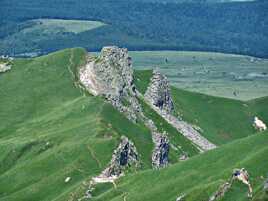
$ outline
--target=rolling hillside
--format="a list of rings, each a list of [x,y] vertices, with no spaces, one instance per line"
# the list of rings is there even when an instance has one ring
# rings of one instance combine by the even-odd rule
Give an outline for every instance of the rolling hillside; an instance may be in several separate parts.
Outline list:
[[[258,177],[266,174],[265,159],[267,152],[267,133],[260,134],[240,140],[240,139],[253,134],[250,120],[255,113],[267,122],[267,98],[259,99],[245,102],[213,97],[172,88],[172,93],[175,104],[176,110],[184,119],[199,126],[204,130],[202,134],[212,141],[220,145],[231,141],[223,147],[198,156],[198,149],[166,122],[147,105],[143,103],[144,113],[154,120],[159,128],[167,131],[172,144],[180,149],[170,149],[170,159],[171,164],[169,168],[160,171],[151,169],[151,155],[153,146],[152,137],[148,128],[141,122],[133,123],[115,109],[101,97],[94,97],[87,93],[78,83],[77,71],[85,62],[86,50],[79,49],[68,49],[32,59],[14,59],[11,70],[0,74],[0,91],[1,95],[0,104],[0,201],[27,201],[31,200],[56,201],[76,200],[84,195],[91,177],[98,175],[108,164],[121,136],[127,136],[136,145],[142,165],[138,172],[131,171],[118,182],[118,189],[112,189],[110,184],[104,184],[96,187],[93,195],[95,200],[123,200],[122,196],[127,195],[127,200],[174,200],[179,193],[186,193],[190,195],[189,200],[196,200],[197,196],[205,198],[216,189],[220,182],[227,178],[234,167],[246,167],[252,176],[254,188],[256,193],[262,182]],[[135,82],[138,89],[144,93],[151,77],[152,71],[135,71]],[[237,198],[246,190],[238,184],[228,197]],[[192,159],[181,163],[178,156],[186,151]],[[64,182],[69,176],[71,181]],[[233,124],[236,119],[240,124]],[[150,187],[145,190],[145,186]]]
[[[0,200],[6,201],[15,200],[25,201],[34,200],[64,200],[75,190],[79,189],[83,182],[98,174],[104,169],[111,158],[112,153],[119,141],[121,135],[125,135],[134,142],[140,155],[143,169],[151,168],[151,154],[153,146],[150,131],[141,123],[133,124],[101,98],[88,95],[77,85],[76,69],[84,62],[86,52],[82,49],[69,49],[34,59],[19,59],[15,60],[11,71],[0,74],[0,89],[1,93],[0,106],[0,148],[1,152],[0,161]],[[170,151],[170,162],[177,162],[180,151],[187,151],[190,156],[197,154],[197,149],[174,129],[166,128],[170,130],[171,140],[175,145],[180,146],[182,150]],[[158,115],[154,114],[159,123],[164,122]],[[64,180],[68,177],[72,177],[70,183],[66,184]]]

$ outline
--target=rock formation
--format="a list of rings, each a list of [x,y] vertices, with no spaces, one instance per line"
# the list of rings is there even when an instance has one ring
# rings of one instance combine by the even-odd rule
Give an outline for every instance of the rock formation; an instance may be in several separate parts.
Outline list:
[[[121,139],[121,141],[119,145],[112,155],[112,158],[109,165],[102,173],[103,176],[108,177],[115,176],[119,176],[122,172],[123,174],[124,169],[131,166],[137,168],[139,167],[139,160],[138,153],[135,146],[134,145],[127,137],[122,136]]]
[[[133,71],[132,66],[131,59],[128,55],[127,49],[126,49],[113,46],[109,47],[104,47],[101,51],[100,55],[97,57],[88,56],[87,61],[85,66],[80,69],[79,73],[80,81],[86,88],[89,92],[96,96],[101,95],[105,97],[109,101],[121,112],[125,113],[130,120],[136,120],[136,115],[141,109],[141,108],[136,97],[135,87],[133,83]]]
[[[113,183],[114,187],[116,188],[115,180],[122,176],[124,172],[127,168],[132,167],[136,169],[140,167],[140,163],[138,153],[136,148],[133,142],[130,141],[127,137],[123,136],[122,135],[120,143],[113,153],[112,158],[107,168],[103,170],[101,174],[98,176],[94,177],[90,180],[88,188],[86,192],[85,196],[77,200],[81,201],[85,199],[89,199],[92,198],[92,193],[94,190],[94,186],[99,183]]]
[[[170,92],[170,90],[167,78],[156,70],[153,71],[153,77],[152,75],[151,81],[149,85],[145,94],[145,97],[150,103],[158,108],[163,112],[167,113],[171,113],[174,109],[174,107]]]
[[[165,167],[168,165],[169,144],[169,141],[165,133],[163,134],[156,132],[155,131],[152,135],[153,141],[155,145],[152,156],[152,164],[153,168],[157,169]]]
[[[0,73],[3,73],[7,71],[11,70],[11,65],[9,65],[5,63],[0,63]]]

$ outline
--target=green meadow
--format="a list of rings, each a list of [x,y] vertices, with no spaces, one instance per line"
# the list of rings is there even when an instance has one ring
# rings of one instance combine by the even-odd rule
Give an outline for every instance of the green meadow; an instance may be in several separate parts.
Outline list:
[[[241,100],[248,100],[261,97],[268,95],[268,60],[248,56],[228,54],[207,52],[175,51],[134,51],[129,53],[133,59],[133,65],[135,69],[157,69],[166,75],[169,79],[173,86],[189,91],[205,93],[205,94],[224,97]]]

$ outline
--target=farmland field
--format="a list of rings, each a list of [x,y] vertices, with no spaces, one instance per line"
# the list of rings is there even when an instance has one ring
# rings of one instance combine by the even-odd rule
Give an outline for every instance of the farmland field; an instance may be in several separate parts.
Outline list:
[[[133,60],[133,65],[135,69],[157,69],[167,75],[173,86],[191,91],[199,92],[211,95],[244,100],[248,100],[268,95],[268,60],[248,56],[228,54],[203,52],[169,51],[132,51],[130,54]]]

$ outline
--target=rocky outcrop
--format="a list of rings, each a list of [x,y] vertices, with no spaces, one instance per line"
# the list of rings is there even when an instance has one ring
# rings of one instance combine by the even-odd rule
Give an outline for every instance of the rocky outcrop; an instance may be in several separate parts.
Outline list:
[[[170,90],[167,78],[159,72],[155,70],[154,69],[153,74],[150,83],[147,89],[145,94],[145,98],[153,105],[160,109],[163,112],[167,113],[171,113],[174,109],[174,107],[170,92]]]
[[[157,132],[153,132],[155,133],[152,133],[152,138],[155,146],[153,151],[152,158],[152,164],[153,168],[157,169],[165,167],[168,165],[169,144],[169,141],[167,136],[165,133],[163,134]]]
[[[128,55],[127,49],[126,49],[113,46],[109,47],[104,47],[98,57],[88,56],[87,61],[85,66],[80,69],[79,73],[80,81],[85,87],[89,92],[96,96],[99,95],[103,96],[109,101],[121,112],[125,113],[130,120],[136,120],[137,114],[141,109],[141,108],[136,97],[135,87],[133,83],[133,71],[132,66],[131,59]]]
[[[113,183],[114,187],[116,188],[115,180],[119,178],[119,177],[123,175],[125,170],[130,167],[136,169],[140,167],[140,163],[138,153],[134,143],[124,136],[121,136],[121,140],[120,143],[113,153],[112,158],[107,168],[103,170],[101,174],[98,176],[94,177],[90,180],[88,188],[86,192],[85,196],[77,200],[81,201],[85,199],[89,199],[92,198],[92,192],[93,192],[95,188],[93,187],[97,184],[102,183]]]
[[[154,144],[154,148],[152,154],[152,166],[154,169],[158,169],[163,168],[167,166],[169,161],[168,162],[169,149],[170,147],[167,133],[166,132],[162,133],[159,132],[156,126],[152,120],[146,117],[144,119],[145,126],[149,128],[151,132],[152,138]]]
[[[0,63],[0,73],[3,73],[7,71],[11,70],[11,65],[9,65],[5,63]]]
[[[139,159],[137,150],[133,143],[126,137],[122,136],[121,139],[121,141],[119,145],[112,155],[112,158],[108,166],[102,173],[103,176],[108,177],[115,176],[119,176],[126,168],[131,166],[137,168],[139,167]]]

